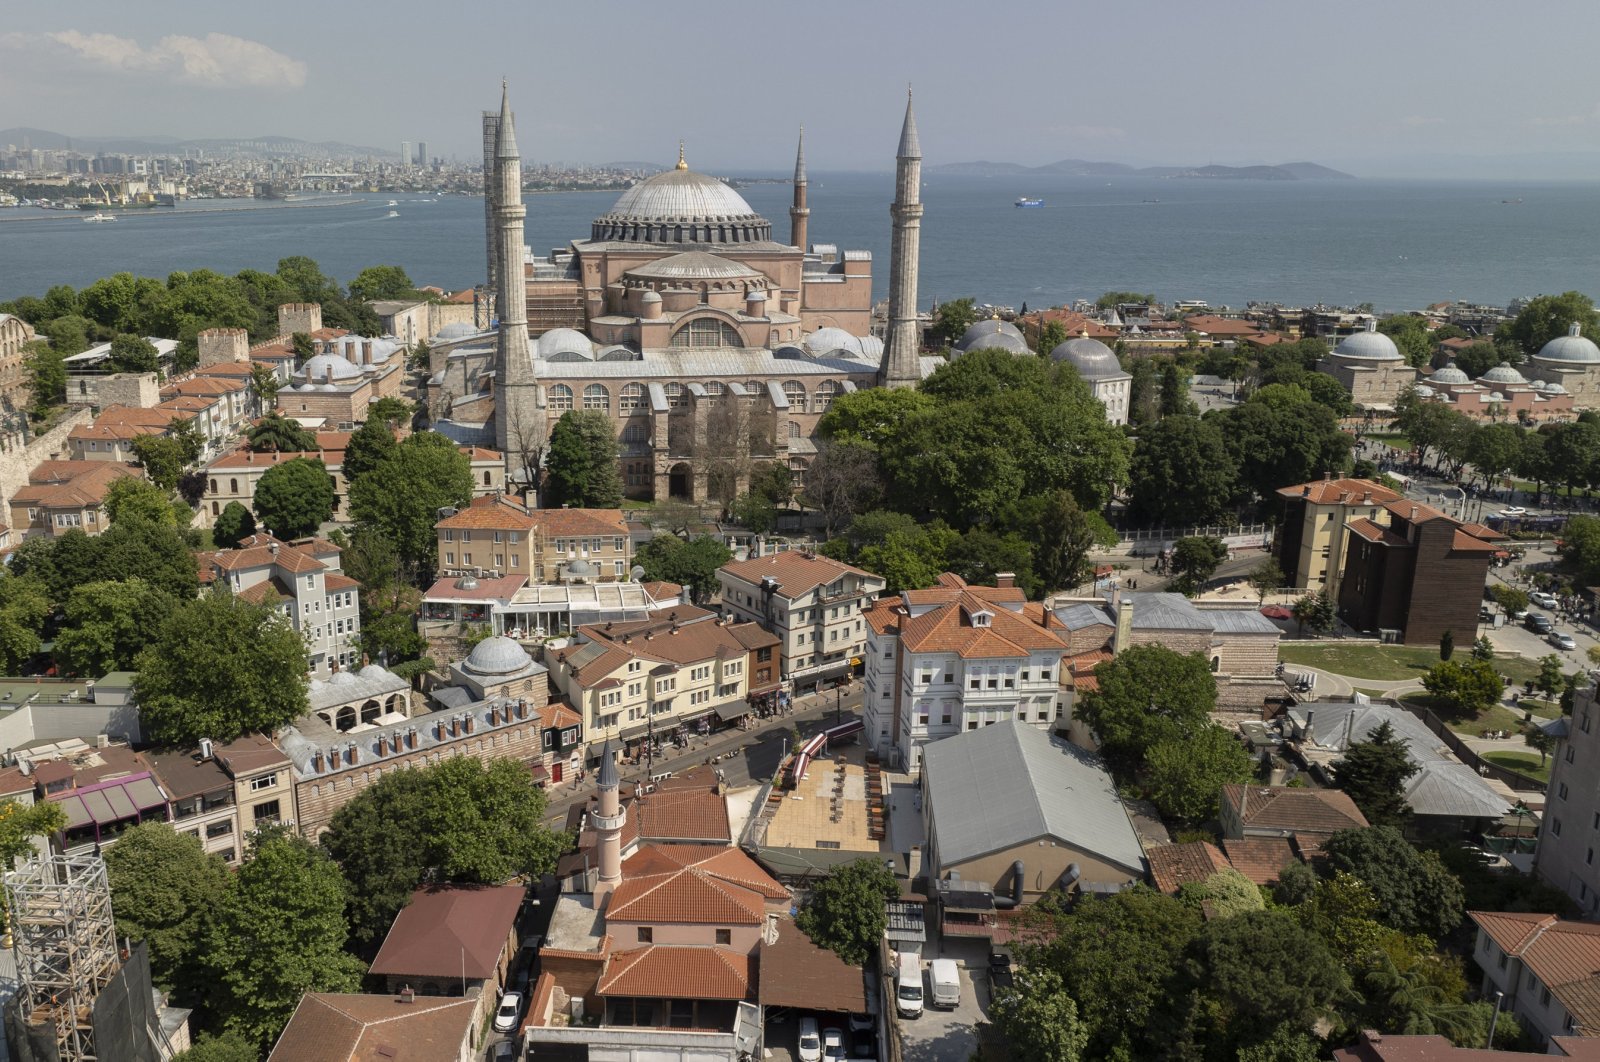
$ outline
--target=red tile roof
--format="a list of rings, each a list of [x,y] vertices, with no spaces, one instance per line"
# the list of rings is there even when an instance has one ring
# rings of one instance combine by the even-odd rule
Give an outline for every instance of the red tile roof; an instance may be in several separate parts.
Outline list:
[[[461,977],[486,980],[494,975],[524,897],[525,888],[513,885],[484,887],[452,885],[417,889],[408,904],[396,917],[369,971],[379,975]]]
[[[389,994],[306,993],[268,1056],[268,1062],[457,1062],[477,1021],[477,998],[417,997],[408,1004]]]
[[[548,536],[554,538],[585,536],[625,536],[629,534],[628,526],[620,509],[535,509],[530,514],[534,524]]]
[[[682,924],[759,925],[764,921],[766,902],[788,899],[789,893],[741,850],[722,846],[698,845],[649,845],[624,862],[622,882],[613,893],[606,913],[608,920]]]
[[[1210,314],[1202,314],[1184,318],[1184,324],[1193,330],[1214,336],[1238,337],[1255,333],[1260,330],[1248,321],[1225,318]]]
[[[1600,1029],[1600,924],[1569,921],[1545,914],[1500,912],[1469,912],[1469,916],[1504,952],[1520,960],[1562,1004],[1584,1029]]]
[[[596,989],[601,996],[738,1001],[748,999],[755,980],[753,958],[721,947],[655,945],[639,949],[613,953]]]
[[[834,952],[815,944],[789,920],[780,920],[775,942],[768,943],[764,938],[759,950],[761,975],[758,1001],[765,1007],[787,1007],[836,1013],[867,1013],[863,969],[845,964]]]
[[[1247,829],[1279,830],[1286,834],[1330,834],[1346,829],[1367,827],[1369,823],[1351,798],[1342,791],[1279,786],[1229,784],[1222,787],[1221,800],[1224,813],[1237,816]]]
[[[948,585],[926,590],[907,591],[897,598],[881,598],[869,610],[869,618],[876,614],[874,630],[887,631],[890,623],[881,617],[886,613],[898,613],[901,642],[911,652],[954,652],[965,658],[1025,658],[1033,651],[1065,653],[1068,647],[1052,614],[1040,612],[1041,623],[982,598],[963,583],[958,587]],[[913,606],[928,609],[913,615]]]
[[[1348,478],[1314,480],[1308,483],[1279,488],[1276,493],[1285,498],[1303,498],[1309,502],[1323,505],[1341,503],[1352,505],[1365,504],[1384,504],[1401,500],[1402,495],[1371,480]],[[1365,498],[1370,492],[1370,502]]]
[[[1229,866],[1227,858],[1213,845],[1206,841],[1163,845],[1147,849],[1146,854],[1154,887],[1166,894],[1175,894],[1181,885],[1201,883],[1218,871]]]
[[[1286,838],[1257,837],[1240,839],[1223,839],[1222,846],[1225,854],[1231,865],[1257,885],[1266,885],[1277,881],[1284,867],[1301,860],[1292,843]]]
[[[302,574],[326,569],[326,565],[309,554],[269,534],[259,532],[241,539],[239,548],[217,551],[211,555],[213,565],[224,571],[242,570],[272,565],[294,574]]]
[[[1374,522],[1368,518],[1363,517],[1349,522],[1348,527],[1353,533],[1370,542],[1381,542],[1391,546],[1405,546],[1409,545],[1408,541],[1398,534]]]
[[[792,550],[767,556],[724,565],[719,571],[759,587],[765,578],[776,579],[778,595],[793,599],[830,583],[849,573],[881,582],[881,577],[821,555]]]

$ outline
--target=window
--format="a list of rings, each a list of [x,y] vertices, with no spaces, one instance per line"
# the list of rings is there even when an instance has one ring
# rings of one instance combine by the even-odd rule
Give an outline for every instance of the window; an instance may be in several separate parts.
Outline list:
[[[687,404],[687,392],[681,383],[674,382],[665,385],[664,390],[670,408],[681,408]]]
[[[1561,834],[1561,821],[1558,817],[1551,820],[1551,831],[1553,835],[1559,837]]]
[[[1569,791],[1566,783],[1562,782],[1558,788],[1558,795],[1561,800],[1567,800]]]
[[[275,787],[279,783],[276,772],[250,779],[249,787],[251,792],[257,792]]]
[[[796,413],[807,413],[807,390],[802,382],[790,380],[783,383],[782,387],[791,412]]]
[[[646,389],[644,385],[639,383],[631,383],[624,386],[619,394],[618,407],[619,412],[631,412],[640,408],[645,404]]]
[[[566,410],[574,409],[574,395],[570,386],[563,384],[556,384],[549,389],[548,405],[549,409]]]
[[[595,410],[610,411],[610,394],[602,384],[590,384],[585,387],[583,393],[583,408],[587,410]]]
[[[637,942],[644,944],[653,943],[653,927],[645,926],[640,926],[637,930]]]
[[[814,412],[826,412],[834,399],[841,392],[840,384],[834,380],[824,380],[817,387]]]
[[[215,822],[207,825],[206,830],[206,837],[209,839],[231,835],[233,832],[233,821],[230,819],[225,821]]]
[[[253,822],[258,827],[277,822],[280,814],[278,801],[274,800],[257,805],[253,809]]]
[[[697,318],[684,325],[671,337],[670,346],[677,349],[694,348],[738,348],[744,346],[743,338],[734,327],[715,318]]]
[[[723,928],[719,928],[715,930],[715,943],[718,945],[727,946],[731,946],[731,929]]]

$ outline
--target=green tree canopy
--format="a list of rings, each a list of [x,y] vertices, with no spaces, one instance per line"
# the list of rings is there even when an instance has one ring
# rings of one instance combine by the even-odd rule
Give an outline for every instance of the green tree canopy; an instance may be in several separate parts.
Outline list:
[[[1041,591],[1046,592],[1074,587],[1086,581],[1091,575],[1089,555],[1096,548],[1108,549],[1117,544],[1118,536],[1099,512],[1083,510],[1069,491],[1055,490],[1046,494],[1020,499],[1009,508],[1003,523],[1032,544],[1033,570]]]
[[[430,573],[436,569],[437,541],[434,527],[441,507],[465,507],[471,500],[473,484],[469,459],[447,437],[428,430],[410,435],[369,472],[349,483],[349,513],[359,527],[379,533],[393,543],[402,564],[411,572]]]
[[[1413,313],[1385,317],[1378,322],[1378,330],[1391,338],[1408,364],[1415,368],[1421,368],[1429,363],[1436,343],[1426,319]]]
[[[175,605],[173,598],[136,576],[87,584],[75,588],[65,605],[61,629],[56,637],[53,653],[62,673],[97,678],[113,671],[133,670],[138,654],[170,615]]]
[[[796,918],[796,924],[813,942],[834,952],[849,966],[862,966],[875,954],[887,926],[886,903],[900,897],[899,885],[892,871],[876,858],[863,858],[833,868],[813,885]]]
[[[399,446],[391,426],[379,418],[370,417],[352,433],[344,452],[342,471],[347,482],[353,482],[374,469]]]
[[[1226,784],[1250,781],[1252,773],[1252,763],[1248,752],[1232,734],[1220,726],[1208,724],[1187,737],[1171,737],[1160,740],[1148,748],[1144,777],[1150,797],[1165,818],[1197,825],[1215,817],[1218,812],[1221,787]]]
[[[732,553],[722,541],[710,535],[699,535],[686,539],[670,534],[657,535],[635,551],[635,563],[645,569],[644,579],[673,582],[687,588],[695,601],[708,600],[718,588],[717,569],[732,560]]]
[[[259,1062],[261,1054],[257,1047],[239,1033],[227,1032],[217,1035],[202,1032],[194,1041],[189,1049],[174,1056],[172,1062]]]
[[[416,298],[418,294],[415,287],[404,269],[395,265],[380,265],[364,268],[349,285],[349,298],[362,301],[405,300]]]
[[[1343,757],[1332,764],[1335,785],[1349,795],[1370,823],[1395,826],[1403,825],[1412,814],[1405,795],[1405,783],[1421,769],[1409,758],[1407,741],[1399,737],[1390,723],[1385,721],[1372,731],[1366,740],[1349,744]]]
[[[315,435],[294,420],[284,416],[275,409],[266,413],[248,433],[249,447],[254,452],[312,452],[318,449]]]
[[[1200,653],[1180,654],[1160,645],[1133,646],[1095,667],[1098,689],[1086,692],[1074,714],[1097,734],[1108,762],[1123,775],[1129,775],[1144,761],[1149,749],[1163,741],[1190,741],[1211,725],[1209,715],[1216,702],[1216,683],[1206,658]]]
[[[1103,310],[1114,309],[1123,305],[1150,305],[1156,302],[1155,295],[1128,291],[1106,291],[1096,301],[1096,307]]]
[[[1331,598],[1325,588],[1314,594],[1305,594],[1292,605],[1292,614],[1301,633],[1308,629],[1315,633],[1320,633],[1332,630],[1337,621],[1337,614]]]
[[[974,299],[968,297],[945,301],[935,309],[933,325],[930,331],[931,337],[936,346],[942,348],[947,347],[958,339],[979,318]]]
[[[485,764],[466,756],[419,769],[389,773],[337,810],[322,841],[351,884],[349,903],[354,937],[362,943],[379,940],[417,885],[428,883],[498,884],[518,875],[537,877],[550,872],[571,838],[544,825],[545,791],[534,785],[525,765],[509,759]]]
[[[1367,828],[1346,830],[1332,836],[1324,846],[1327,874],[1346,872],[1369,888],[1377,904],[1377,917],[1386,925],[1405,933],[1419,933],[1438,940],[1455,930],[1464,916],[1464,893],[1460,882],[1440,861],[1435,853],[1418,851],[1393,826],[1379,825]]]
[[[118,334],[112,339],[107,367],[110,371],[136,373],[155,372],[159,371],[159,356],[156,347],[146,339],[130,334]]]
[[[1600,315],[1590,297],[1577,291],[1569,291],[1560,295],[1537,297],[1527,301],[1512,322],[1496,331],[1496,342],[1508,342],[1524,355],[1529,356],[1537,353],[1548,341],[1567,333],[1569,326],[1575,323],[1580,326],[1582,334],[1592,339],[1600,338]]]
[[[281,829],[258,835],[253,854],[239,869],[234,886],[214,908],[199,956],[214,989],[213,1008],[223,1030],[239,1034],[263,1051],[272,1043],[306,992],[358,992],[365,965],[343,950],[349,933],[345,921],[347,886],[334,862],[304,839]]]
[[[1439,708],[1446,712],[1475,716],[1485,708],[1497,702],[1504,692],[1503,684],[1492,662],[1475,659],[1462,661],[1448,660],[1433,666],[1422,678],[1423,686],[1435,699]]]
[[[831,535],[859,515],[870,511],[882,502],[885,491],[878,453],[869,446],[855,442],[824,442],[806,472],[801,501],[821,511],[826,534]]]
[[[321,459],[296,458],[274,465],[261,475],[255,490],[254,507],[260,524],[278,537],[292,539],[315,533],[332,515],[336,500],[333,481]]]
[[[52,609],[45,582],[37,576],[0,573],[0,664],[8,675],[21,674],[25,664],[40,651],[42,645],[41,634]]]
[[[619,444],[610,417],[600,410],[570,410],[563,415],[552,430],[547,451],[543,501],[546,507],[613,508],[620,506],[623,495],[623,486],[618,466]]]
[[[1218,426],[1190,416],[1175,415],[1140,430],[1130,469],[1129,486],[1134,512],[1142,519],[1158,526],[1181,527],[1214,522],[1226,512],[1238,489],[1236,463]]]
[[[1227,918],[1252,911],[1265,910],[1266,903],[1260,888],[1241,872],[1230,866],[1214,872],[1201,882],[1184,883],[1178,890],[1178,900],[1207,914],[1208,918]]]
[[[993,996],[993,1020],[1006,1039],[1009,1058],[1022,1062],[1079,1062],[1088,1043],[1089,1030],[1079,1019],[1077,1005],[1069,994],[1061,976],[1053,969],[1043,968],[1027,972],[1025,985],[1018,987],[996,989]]]
[[[365,422],[377,420],[393,428],[408,427],[416,411],[414,404],[398,397],[384,396],[370,403],[367,409]]]
[[[1206,536],[1187,536],[1177,540],[1172,547],[1170,566],[1175,576],[1172,588],[1188,596],[1196,596],[1228,555],[1228,548],[1220,538]]]
[[[205,853],[198,836],[177,832],[166,822],[148,822],[126,829],[104,853],[118,934],[148,944],[152,976],[158,985],[179,990],[186,999],[197,1002],[206,987],[198,971],[205,924],[233,886],[232,874],[219,855]]]
[[[236,548],[243,539],[256,533],[256,524],[254,516],[246,506],[235,500],[227,504],[217,518],[212,530],[215,543],[222,548]]]
[[[30,409],[35,417],[41,417],[64,402],[67,377],[64,354],[52,344],[35,341],[30,347],[24,359],[24,375],[28,383],[30,398]]]
[[[818,435],[835,442],[860,444],[878,450],[899,431],[908,419],[933,408],[934,402],[922,391],[902,388],[874,388],[862,389],[836,397],[818,423]]]
[[[107,487],[103,504],[112,525],[140,522],[163,528],[186,528],[194,515],[188,507],[173,496],[168,488],[163,488],[149,481],[130,475],[114,481]]]
[[[136,658],[136,685],[145,737],[160,745],[189,747],[205,736],[224,743],[248,733],[271,733],[307,711],[307,653],[304,641],[279,610],[242,601],[225,592],[211,592],[179,604]]]
[[[1451,356],[1452,362],[1472,379],[1478,379],[1504,360],[1504,356],[1498,347],[1492,342],[1484,340],[1454,351]],[[1435,331],[1435,337],[1439,339],[1438,334],[1442,329]]]

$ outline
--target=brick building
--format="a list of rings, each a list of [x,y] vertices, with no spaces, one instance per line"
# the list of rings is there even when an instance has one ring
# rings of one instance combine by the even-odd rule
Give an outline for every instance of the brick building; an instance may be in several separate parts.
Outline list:
[[[27,322],[12,314],[0,313],[0,401],[8,410],[17,410],[27,406],[31,399],[24,367],[25,347],[36,339],[35,331]]]
[[[1336,601],[1341,583],[1350,523],[1360,517],[1379,523],[1387,523],[1386,503],[1401,500],[1403,495],[1371,480],[1333,477],[1331,473],[1322,480],[1280,488],[1276,493],[1283,501],[1283,511],[1274,545],[1274,555],[1290,586],[1315,591],[1326,589]]]

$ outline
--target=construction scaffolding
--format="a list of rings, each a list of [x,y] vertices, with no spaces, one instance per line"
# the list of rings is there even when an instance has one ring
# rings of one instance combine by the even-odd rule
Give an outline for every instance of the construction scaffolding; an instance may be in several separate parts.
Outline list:
[[[98,855],[37,857],[3,877],[14,936],[19,985],[17,999],[29,1039],[40,1049],[53,1040],[59,1062],[115,1062],[122,1056],[115,1050],[103,1050],[97,1043],[95,1013],[99,998],[121,969],[106,868]]]

